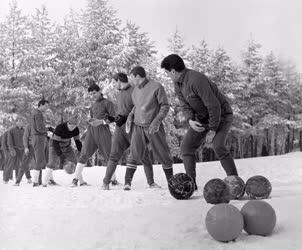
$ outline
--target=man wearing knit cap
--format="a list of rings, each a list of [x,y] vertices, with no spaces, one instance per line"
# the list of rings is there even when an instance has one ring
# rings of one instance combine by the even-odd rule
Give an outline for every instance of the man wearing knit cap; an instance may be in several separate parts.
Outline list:
[[[92,105],[90,110],[91,114],[91,119],[89,123],[82,150],[76,168],[73,181],[72,182],[71,187],[82,186],[88,184],[83,180],[82,171],[86,164],[88,159],[98,150],[105,160],[107,164],[109,157],[111,145],[111,139],[112,137],[109,126],[106,122],[106,116],[115,116],[114,104],[109,100],[104,97],[98,85],[93,83],[89,86],[88,91],[92,96],[95,101]]]
[[[126,124],[126,132],[131,133],[130,153],[127,162],[127,167],[125,177],[125,183],[124,190],[130,190],[133,177],[138,164],[139,165],[143,158],[149,145],[150,145],[154,156],[162,165],[167,181],[173,176],[173,171],[172,167],[173,163],[168,145],[166,139],[166,135],[162,121],[166,116],[169,111],[169,105],[167,96],[163,86],[159,83],[146,77],[146,73],[144,67],[138,66],[132,69],[131,74],[132,80],[135,86],[135,87],[132,93],[132,99],[134,106],[131,112],[128,116]]]
[[[8,152],[9,152],[6,166],[5,166],[3,175],[4,183],[8,183],[9,179],[14,168],[15,170],[15,177],[17,178],[20,165],[21,162],[23,157],[24,151],[23,140],[24,128],[23,130],[24,123],[25,121],[23,117],[19,116],[16,122],[16,126],[13,127],[8,130],[7,135],[7,140]]]
[[[131,95],[133,91],[134,87],[129,84],[127,75],[123,73],[117,73],[113,78],[119,92],[117,98],[117,117],[112,117],[108,116],[107,119],[111,122],[115,122],[116,126],[112,139],[111,149],[108,163],[105,177],[103,181],[103,186],[101,187],[105,190],[109,190],[109,184],[112,176],[116,169],[117,165],[124,153],[130,146],[130,134],[127,134],[125,130],[125,125],[128,115],[131,111],[134,106],[132,100]],[[148,184],[150,188],[158,188],[161,187],[154,182],[152,161],[149,156],[149,150],[145,150],[146,154],[142,160],[143,165]]]
[[[69,117],[67,121],[60,124],[55,128],[53,135],[50,139],[49,148],[49,159],[43,177],[43,187],[46,187],[48,185],[56,185],[56,183],[53,179],[52,171],[57,168],[60,164],[64,165],[68,161],[73,162],[75,165],[77,162],[75,153],[71,145],[71,139],[73,138],[75,142],[78,151],[81,152],[82,146],[79,136],[80,134],[78,126],[79,121],[77,113]]]
[[[205,75],[196,71],[186,68],[183,59],[176,54],[172,54],[163,59],[161,66],[174,83],[175,91],[188,122],[190,126],[181,144],[181,151],[186,173],[192,177],[196,184],[196,167],[195,152],[204,142],[211,143],[216,155],[220,161],[227,175],[237,175],[236,167],[233,159],[230,153],[226,148],[225,144],[227,135],[231,127],[233,116],[232,108],[224,95],[218,88],[215,83],[211,82]],[[197,185],[194,186],[197,190]]]

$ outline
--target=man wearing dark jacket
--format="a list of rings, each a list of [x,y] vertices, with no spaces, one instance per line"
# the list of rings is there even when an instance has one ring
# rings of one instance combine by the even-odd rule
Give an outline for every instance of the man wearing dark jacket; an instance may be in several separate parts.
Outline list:
[[[91,119],[89,123],[82,150],[76,168],[73,181],[72,182],[71,187],[82,186],[87,184],[83,179],[82,172],[89,158],[98,150],[105,160],[107,164],[109,158],[111,145],[111,141],[112,137],[109,126],[106,122],[106,116],[115,116],[114,104],[109,100],[105,98],[100,90],[100,87],[94,83],[89,86],[88,91],[93,97],[95,101],[91,108]]]
[[[34,150],[32,146],[31,137],[31,125],[29,124],[25,127],[24,132],[23,139],[24,153],[24,154],[21,165],[20,166],[18,174],[16,181],[15,186],[19,186],[20,183],[25,172],[25,174],[29,184],[33,182],[31,182],[30,167],[30,163],[34,157]]]
[[[186,68],[182,58],[175,54],[171,54],[163,59],[161,66],[174,83],[176,96],[178,97],[181,106],[190,126],[181,144],[181,151],[186,172],[189,175],[196,181],[196,169],[195,152],[204,142],[211,143],[216,155],[220,161],[227,175],[237,175],[236,167],[233,159],[225,145],[227,135],[231,127],[233,116],[232,108],[226,98],[217,87],[214,83],[209,80],[205,75],[196,71]]]
[[[47,111],[49,102],[47,100],[43,99],[41,100],[40,100],[38,104],[38,108],[34,110],[32,114],[30,123],[31,125],[32,141],[32,145],[34,150],[35,162],[33,172],[33,187],[36,187],[40,185],[39,180],[39,176],[41,172],[45,167],[47,162],[47,158],[46,151],[48,141],[47,140],[47,130],[45,122],[44,113]]]
[[[113,174],[119,161],[123,155],[125,151],[129,148],[130,144],[130,134],[127,134],[125,130],[125,125],[128,115],[131,111],[133,107],[133,104],[131,96],[134,88],[128,82],[128,78],[126,74],[122,73],[118,73],[113,77],[119,91],[117,98],[117,117],[112,117],[108,116],[107,119],[111,122],[115,122],[116,125],[114,133],[112,138],[112,142],[110,154],[105,176],[102,188],[105,190],[109,190],[109,184]],[[149,156],[149,150],[146,150],[146,154],[142,161],[144,165],[144,169],[148,184],[150,188],[157,188],[161,187],[154,182],[152,161]]]
[[[4,183],[8,183],[9,180],[12,172],[15,168],[15,177],[17,178],[20,165],[21,162],[23,157],[24,152],[23,139],[24,130],[23,128],[24,124],[24,120],[22,117],[18,117],[16,122],[16,126],[13,127],[8,130],[7,135],[7,140],[8,152],[9,152],[6,166],[5,166],[3,175],[4,179]]]
[[[155,157],[162,165],[167,181],[173,176],[173,167],[172,169],[173,162],[170,154],[170,150],[167,143],[164,127],[162,122],[169,111],[169,105],[167,96],[163,86],[158,82],[151,80],[146,77],[146,73],[143,67],[137,66],[132,69],[131,73],[133,82],[135,87],[132,93],[132,99],[134,106],[131,112],[128,116],[126,124],[126,132],[131,133],[130,153],[128,158],[127,165],[124,190],[130,190],[133,177],[137,167],[142,160],[146,152],[148,146],[149,144]]]
[[[78,124],[79,120],[76,114],[69,117],[68,121],[60,124],[55,128],[52,138],[50,138],[49,149],[49,158],[48,162],[46,166],[45,174],[43,178],[43,186],[46,187],[48,183],[54,186],[55,182],[52,178],[52,174],[53,170],[60,166],[60,162],[63,166],[67,161],[72,161],[75,165],[77,162],[75,153],[71,145],[71,139],[73,138],[75,142],[78,151],[81,152],[82,144],[79,138],[80,133],[79,132]],[[49,183],[50,179],[53,182]]]

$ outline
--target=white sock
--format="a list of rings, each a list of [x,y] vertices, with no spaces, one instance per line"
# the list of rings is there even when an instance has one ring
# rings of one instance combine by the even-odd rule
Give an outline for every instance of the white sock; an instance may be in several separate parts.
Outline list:
[[[38,170],[32,170],[33,174],[33,181],[34,183],[38,183],[39,181],[39,177],[40,171]]]
[[[116,180],[116,176],[115,171],[111,178],[111,182],[112,181]]]
[[[54,180],[53,173],[53,169],[51,169],[49,177],[49,180]]]
[[[77,163],[75,171],[74,178],[79,180],[81,184],[81,180],[83,183],[83,179],[82,172],[85,166],[85,164],[79,163]]]
[[[47,185],[50,179],[51,179],[52,173],[53,170],[49,168],[46,168],[43,175],[42,181],[43,185]]]

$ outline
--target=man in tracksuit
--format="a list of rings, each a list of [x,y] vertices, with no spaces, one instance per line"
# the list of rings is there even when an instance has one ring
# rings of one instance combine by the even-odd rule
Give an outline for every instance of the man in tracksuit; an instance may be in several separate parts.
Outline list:
[[[47,162],[47,157],[46,152],[48,140],[47,142],[47,127],[46,129],[44,114],[48,108],[48,106],[49,102],[47,100],[43,99],[41,100],[40,100],[38,104],[38,108],[33,111],[30,122],[31,126],[32,140],[32,144],[34,151],[35,162],[33,172],[33,187],[36,187],[40,185],[39,180],[39,176],[41,172],[45,167]]]
[[[211,143],[216,155],[218,158],[227,175],[237,175],[236,167],[233,159],[226,147],[226,138],[231,126],[233,119],[233,113],[230,105],[226,98],[217,87],[214,83],[209,80],[205,75],[196,71],[186,68],[182,58],[175,54],[172,54],[163,59],[161,66],[174,83],[175,88],[175,92],[179,100],[190,126],[181,144],[181,151],[186,172],[189,175],[196,181],[196,167],[195,152],[204,142]]]
[[[125,151],[129,148],[130,144],[130,135],[126,133],[125,129],[125,125],[128,115],[132,111],[133,105],[131,95],[133,91],[134,87],[129,84],[127,75],[123,73],[118,73],[113,77],[119,91],[117,98],[117,117],[112,117],[108,116],[107,119],[111,122],[115,122],[116,124],[115,130],[112,138],[112,142],[110,154],[105,177],[103,180],[103,184],[102,188],[105,190],[109,190],[109,184],[113,174],[115,171],[118,163],[122,157]],[[146,154],[142,161],[144,168],[145,174],[150,188],[158,188],[161,187],[154,182],[152,161],[149,156],[149,152],[150,151],[146,150]]]
[[[15,177],[17,178],[20,165],[21,162],[23,157],[24,152],[23,139],[24,130],[23,127],[24,123],[24,119],[20,117],[18,117],[16,122],[16,126],[13,127],[8,130],[7,135],[7,141],[8,153],[9,151],[7,162],[5,167],[3,176],[4,178],[4,183],[8,183],[9,180],[12,172],[15,168]]]
[[[87,131],[79,159],[78,164],[77,162],[74,178],[72,182],[71,187],[75,187],[79,184],[81,186],[88,184],[83,180],[82,172],[89,158],[98,150],[105,160],[107,164],[109,158],[111,145],[111,139],[112,137],[109,126],[105,121],[107,116],[115,116],[114,104],[103,96],[102,92],[97,84],[94,83],[89,86],[88,91],[93,97],[95,100],[91,108],[91,119],[89,123]]]
[[[127,167],[125,177],[125,183],[124,190],[130,190],[133,177],[137,167],[142,160],[146,152],[148,145],[150,145],[154,156],[162,165],[167,181],[173,176],[173,167],[172,169],[173,162],[170,154],[170,150],[167,143],[164,127],[162,122],[169,111],[169,105],[167,96],[163,86],[157,82],[146,78],[146,73],[143,67],[137,66],[132,69],[131,76],[135,87],[132,93],[132,99],[134,106],[131,112],[128,116],[126,124],[126,132],[131,132],[130,153],[127,162]]]
[[[23,159],[21,163],[16,181],[15,186],[19,186],[20,183],[24,174],[25,173],[27,180],[27,181],[30,185],[32,183],[31,179],[30,170],[30,163],[34,157],[34,150],[32,146],[31,137],[31,125],[29,124],[25,127],[24,132],[23,138],[24,154]]]
[[[0,170],[3,170],[4,169],[5,161],[5,157],[2,147],[2,136],[4,135],[1,135],[0,138]]]
[[[3,167],[3,181],[4,179],[4,175],[5,171],[4,171],[6,164],[7,166],[7,161],[10,154],[8,149],[7,140],[7,136],[8,130],[4,132],[1,138],[1,142],[2,150],[4,158]],[[12,179],[12,174],[11,172],[10,179]],[[5,181],[4,183],[6,183]]]
[[[46,166],[45,174],[43,178],[43,186],[46,187],[49,183],[52,177],[53,170],[57,168],[60,164],[64,165],[66,162],[70,161],[76,164],[77,162],[76,156],[74,151],[71,145],[71,139],[73,138],[75,142],[78,151],[81,152],[82,146],[79,136],[80,135],[78,125],[79,120],[76,114],[69,117],[67,121],[58,125],[55,129],[52,138],[50,138],[49,149],[49,158],[48,162]]]

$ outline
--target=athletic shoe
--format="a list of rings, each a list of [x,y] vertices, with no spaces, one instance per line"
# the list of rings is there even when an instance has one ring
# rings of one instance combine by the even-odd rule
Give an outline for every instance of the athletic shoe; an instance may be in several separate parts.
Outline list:
[[[20,186],[20,183],[15,183],[14,186]]]
[[[46,187],[47,187],[47,184],[44,184],[41,186]]]
[[[55,181],[51,179],[50,181],[49,179],[48,185],[53,186],[59,185],[55,182]]]
[[[114,186],[119,185],[121,184],[115,179],[110,181],[112,182],[110,183]]]
[[[101,188],[103,190],[110,190],[109,185],[110,184],[104,184],[104,182]]]
[[[33,187],[37,187],[41,185],[38,183],[33,183]]]
[[[124,187],[125,192],[126,191],[130,191],[131,189],[131,185],[129,184],[125,184]]]
[[[32,180],[31,179],[27,179],[27,183],[30,184],[32,184]]]
[[[85,182],[80,183],[79,187],[80,186],[89,186],[89,184],[88,183],[84,181]]]
[[[73,187],[77,187],[78,183],[78,179],[74,178],[72,181],[71,185],[69,186]]]
[[[149,187],[149,188],[154,189],[161,188],[161,186],[154,182],[155,183],[150,184]]]

